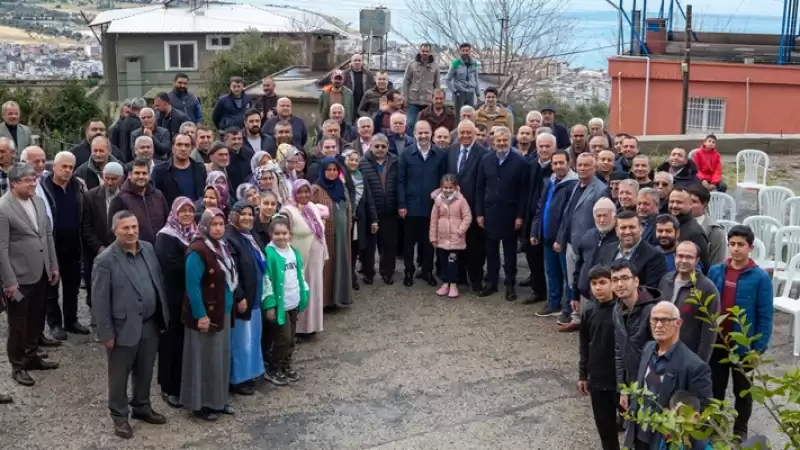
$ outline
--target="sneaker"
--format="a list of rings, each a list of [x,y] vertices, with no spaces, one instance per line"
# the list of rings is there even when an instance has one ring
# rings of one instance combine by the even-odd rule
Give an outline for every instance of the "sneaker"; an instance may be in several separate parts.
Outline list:
[[[301,377],[300,376],[293,368],[289,367],[287,367],[283,372],[284,375],[287,381],[292,382],[292,383],[300,381]]]
[[[283,386],[288,385],[288,380],[286,374],[281,371],[275,370],[264,373],[264,379],[278,386]]]
[[[449,291],[450,291],[449,284],[450,283],[444,283],[435,293],[439,296],[443,296],[448,295]]]
[[[448,295],[449,298],[455,298],[459,297],[459,291],[457,286],[456,285],[452,285],[449,290]]]
[[[548,317],[552,316],[559,315],[561,312],[560,308],[552,308],[548,305],[545,305],[541,310],[536,313],[537,318],[538,317]]]
[[[558,318],[556,322],[558,326],[559,325],[567,325],[571,323],[572,319],[571,314],[567,313],[566,313],[562,311]]]

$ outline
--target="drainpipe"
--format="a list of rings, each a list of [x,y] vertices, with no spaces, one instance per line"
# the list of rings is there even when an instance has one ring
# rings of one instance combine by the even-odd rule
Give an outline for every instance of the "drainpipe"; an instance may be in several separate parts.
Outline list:
[[[651,67],[651,56],[624,56],[623,58],[627,60],[629,59],[634,60],[646,60],[645,88],[643,110],[643,116],[642,135],[647,136],[648,115],[649,109],[649,95]],[[618,79],[619,85],[618,89],[620,93],[619,99],[621,100],[621,72],[618,72]],[[621,116],[621,101],[620,103],[620,118]]]
[[[621,84],[622,76],[622,72],[618,72],[618,127],[617,129],[620,133],[622,129],[622,82]]]
[[[750,77],[746,77],[746,103],[745,116],[744,133],[747,133],[748,129],[749,118],[750,104]]]

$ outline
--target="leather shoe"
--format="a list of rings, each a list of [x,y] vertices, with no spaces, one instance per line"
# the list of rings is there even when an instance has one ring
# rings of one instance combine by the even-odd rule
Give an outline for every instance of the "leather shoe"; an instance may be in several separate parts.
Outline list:
[[[404,277],[403,281],[403,285],[407,287],[412,287],[414,282],[414,278],[413,274],[407,273]]]
[[[491,286],[487,286],[481,290],[478,294],[478,297],[486,297],[498,292],[498,291],[497,287]]]
[[[4,394],[0,394],[0,404],[8,404],[13,403],[13,399],[10,395]]]
[[[27,368],[29,370],[53,370],[59,368],[59,363],[53,361],[41,360],[41,359],[31,363]]]
[[[51,327],[50,332],[51,336],[56,340],[60,341],[64,341],[67,340],[67,336],[66,332],[62,326],[58,325],[57,326]]]
[[[40,337],[39,342],[39,346],[42,347],[58,347],[62,345],[62,342],[58,340],[48,338],[42,334]]]
[[[517,296],[514,287],[508,287],[506,290],[505,295],[505,299],[508,301],[513,301],[517,299]]]
[[[255,386],[245,383],[239,383],[241,384],[230,385],[230,392],[234,393],[234,394],[247,396],[254,395],[255,391]]]
[[[77,322],[67,326],[65,330],[70,333],[82,335],[87,335],[91,334],[91,330]]]
[[[525,299],[522,303],[522,304],[527,305],[534,304],[542,301],[546,299],[544,297],[540,297],[533,293]]]
[[[570,323],[561,325],[558,325],[558,331],[561,332],[573,332],[578,330],[579,329],[579,325],[577,323],[571,322]]]
[[[390,276],[382,276],[382,279],[385,284],[389,285],[393,285],[394,281],[392,277]]]
[[[133,437],[133,431],[130,425],[127,420],[116,422],[114,424],[114,431],[117,436],[124,439],[129,439]]]
[[[12,378],[19,384],[25,386],[30,387],[35,385],[35,381],[29,374],[26,370],[20,370],[12,373]]]
[[[36,357],[40,359],[47,359],[49,355],[48,354],[48,353],[41,349],[37,349],[35,355],[36,353]]]
[[[133,412],[130,416],[134,419],[143,421],[147,423],[157,425],[161,425],[166,423],[166,417],[150,409],[149,411],[145,412]]]
[[[483,289],[483,284],[481,283],[473,283],[471,288],[473,292],[478,293],[482,291]]]
[[[528,277],[520,282],[519,285],[522,287],[529,287],[531,283],[531,277]]]
[[[373,277],[366,277],[366,275],[363,279],[364,284],[367,285],[372,285],[373,283]]]
[[[429,286],[437,286],[438,282],[433,273],[427,272],[429,273],[423,273],[422,278],[425,282],[426,281]]]

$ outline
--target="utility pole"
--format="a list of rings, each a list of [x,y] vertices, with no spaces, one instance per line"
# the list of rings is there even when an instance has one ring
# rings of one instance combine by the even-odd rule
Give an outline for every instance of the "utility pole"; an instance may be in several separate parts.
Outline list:
[[[502,10],[502,16],[499,20],[501,23],[500,43],[498,51],[498,57],[500,61],[499,69],[501,73],[506,73],[507,69],[507,58],[509,42],[508,30],[509,26],[509,17],[506,3],[503,3]]]
[[[681,128],[681,134],[686,134],[687,130],[688,100],[689,102],[689,84],[691,57],[692,13],[692,4],[687,4],[686,9],[685,42],[685,48],[683,61],[681,66],[682,72],[682,105]]]

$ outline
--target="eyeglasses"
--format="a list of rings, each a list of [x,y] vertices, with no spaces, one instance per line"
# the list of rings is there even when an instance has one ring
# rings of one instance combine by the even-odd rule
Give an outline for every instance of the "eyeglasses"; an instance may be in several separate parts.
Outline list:
[[[378,149],[386,149],[389,147],[386,145],[380,144],[377,144],[373,145],[373,148]]]
[[[623,276],[617,277],[612,277],[610,281],[614,284],[622,282],[627,282],[633,279],[633,276],[627,275]]]
[[[654,184],[657,186],[665,186],[663,187],[669,186],[669,183],[667,182],[655,182]]]
[[[678,318],[666,317],[651,317],[649,320],[651,324],[655,325],[659,324],[666,325],[675,321],[679,319]]]

